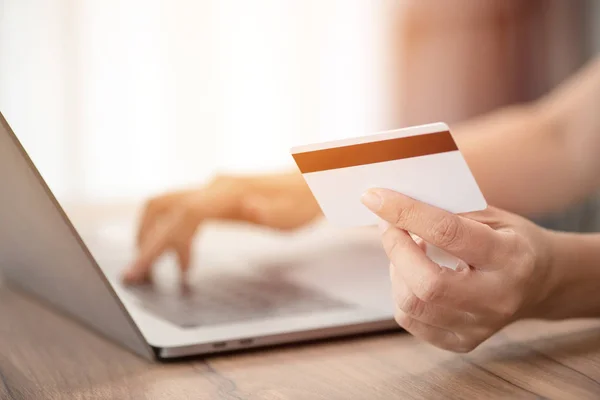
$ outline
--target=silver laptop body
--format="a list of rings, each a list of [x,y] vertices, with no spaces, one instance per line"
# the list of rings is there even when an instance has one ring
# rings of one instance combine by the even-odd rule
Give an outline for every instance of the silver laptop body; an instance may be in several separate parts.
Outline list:
[[[123,244],[111,228],[75,226],[54,196],[4,118],[0,113],[0,271],[7,282],[83,323],[97,332],[145,358],[159,360],[392,329],[396,329],[390,292],[387,260],[375,233],[369,230],[341,231],[317,225],[293,234],[275,233],[256,227],[215,223],[202,228],[196,247],[195,265],[188,285],[181,286],[175,262],[167,256],[159,262],[153,284],[128,288],[120,283],[119,274],[134,255],[134,244]]]

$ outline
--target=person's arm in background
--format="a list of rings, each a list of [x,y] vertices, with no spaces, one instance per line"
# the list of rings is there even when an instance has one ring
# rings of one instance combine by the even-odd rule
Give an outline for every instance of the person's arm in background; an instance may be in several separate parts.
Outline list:
[[[600,186],[600,57],[545,97],[531,104],[510,107],[467,122],[455,129],[457,142],[484,194],[490,204],[523,215],[532,216],[557,211],[582,200]]]
[[[543,99],[531,105],[517,106],[494,113],[456,128],[457,140],[488,202],[492,205],[525,215],[539,214],[561,209],[583,198],[600,185],[600,112],[595,111],[600,108],[600,58],[575,77]],[[182,272],[189,268],[192,238],[201,224],[209,220],[237,220],[285,230],[298,228],[320,217],[322,212],[298,171],[257,176],[239,177],[225,176],[197,189],[164,195],[149,201],[141,219],[138,235],[139,256],[125,273],[124,279],[131,283],[145,281],[150,275],[154,262],[166,251],[173,251],[178,255]]]
[[[381,237],[390,261],[390,273],[398,323],[414,335],[439,347],[459,352],[471,351],[504,326],[523,318],[555,319],[600,317],[600,296],[597,289],[600,276],[600,234],[576,234],[546,230],[523,218],[492,207],[480,212],[455,215],[385,189],[370,189],[363,198],[364,204],[390,225]],[[539,214],[561,209],[591,194],[600,185],[600,58],[552,93],[534,104],[506,109],[469,123],[456,130],[459,145],[490,204],[524,214]],[[463,260],[456,271],[437,265],[426,256],[426,243],[431,243]],[[409,231],[423,240],[411,237]]]

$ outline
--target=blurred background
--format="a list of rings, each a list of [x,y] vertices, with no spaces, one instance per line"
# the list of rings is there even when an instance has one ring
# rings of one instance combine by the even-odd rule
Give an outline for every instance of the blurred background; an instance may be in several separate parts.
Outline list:
[[[290,146],[436,121],[456,123],[506,105],[535,99],[568,77],[600,49],[600,2],[592,0],[453,0],[161,0],[0,0],[0,108],[53,190],[67,202],[109,203],[141,199],[163,191],[201,184],[217,172],[251,173],[291,167]],[[571,226],[584,230],[597,201],[592,198],[588,203],[546,222]]]

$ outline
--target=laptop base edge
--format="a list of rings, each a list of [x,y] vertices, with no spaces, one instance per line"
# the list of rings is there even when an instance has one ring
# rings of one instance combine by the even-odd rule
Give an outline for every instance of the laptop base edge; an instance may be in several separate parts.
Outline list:
[[[270,335],[247,338],[239,338],[231,340],[182,346],[156,348],[158,359],[162,361],[174,361],[179,359],[249,350],[258,350],[276,346],[306,343],[330,339],[388,332],[403,332],[402,328],[396,323],[394,318],[370,321],[348,325],[342,325]]]

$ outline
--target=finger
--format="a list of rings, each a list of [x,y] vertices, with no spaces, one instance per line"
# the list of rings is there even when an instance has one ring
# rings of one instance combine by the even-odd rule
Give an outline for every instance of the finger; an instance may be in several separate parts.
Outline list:
[[[244,185],[239,184],[233,179],[222,179],[199,190],[176,192],[159,197],[149,201],[142,214],[137,236],[138,245],[144,242],[146,238],[158,222],[159,218],[169,211],[186,213],[188,219],[198,224],[203,220],[212,218],[219,219],[238,219],[240,195]]]
[[[186,240],[181,242],[180,242],[175,245],[175,249],[177,256],[178,261],[181,272],[182,281],[186,281],[191,265],[191,240]]]
[[[421,238],[415,235],[408,232],[411,237],[420,249],[424,252],[426,252],[427,248],[427,243]]]
[[[166,220],[163,225],[157,227],[151,236],[147,236],[146,240],[141,243],[136,260],[124,274],[123,278],[125,282],[132,283],[137,283],[147,279],[154,263],[165,251],[171,247],[173,236],[176,232],[179,226],[183,222],[182,213],[176,213]]]
[[[240,188],[235,185],[213,185],[201,190],[188,193],[174,197],[166,196],[169,207],[173,211],[167,216],[163,215],[160,221],[146,222],[143,235],[139,247],[138,257],[132,265],[124,275],[124,280],[134,283],[144,279],[149,273],[153,264],[163,253],[176,244],[178,240],[189,240],[201,222],[207,219],[239,219]],[[147,221],[151,220],[158,210],[164,209],[164,202],[156,200],[155,206],[149,208]],[[186,262],[185,253],[182,261]]]
[[[433,326],[456,332],[461,331],[468,331],[473,328],[475,320],[474,316],[468,312],[438,305],[427,303],[418,298],[410,289],[396,267],[390,263],[390,274],[396,310],[405,313],[410,317],[427,324]]]
[[[428,242],[450,253],[471,265],[478,267],[486,267],[501,258],[505,251],[502,236],[487,225],[462,217],[413,199],[393,191],[385,189],[371,189],[363,197],[363,203],[381,218],[398,228],[414,233]]]
[[[394,266],[394,273],[398,273],[406,283],[412,293],[424,303],[460,309],[470,311],[478,292],[488,286],[479,275],[468,269],[460,271],[455,271],[440,266],[429,259],[424,252],[406,231],[391,227],[382,236],[383,247],[391,262]]]
[[[428,246],[433,246],[426,242],[421,238],[413,234],[409,233],[415,242],[424,253],[427,254],[430,259],[432,259],[431,258],[428,252],[429,251]],[[454,269],[455,271],[459,271],[466,268],[467,269],[471,267],[468,264],[462,260],[458,259],[458,263]]]
[[[435,346],[447,350],[457,352],[465,352],[471,349],[466,349],[460,337],[454,332],[429,325],[418,320],[401,311],[398,311],[395,316],[397,323],[403,328],[414,336]]]
[[[163,196],[151,200],[147,202],[142,213],[136,236],[136,241],[138,246],[143,242],[145,238],[152,229],[160,215],[170,208],[173,202],[173,196]]]

